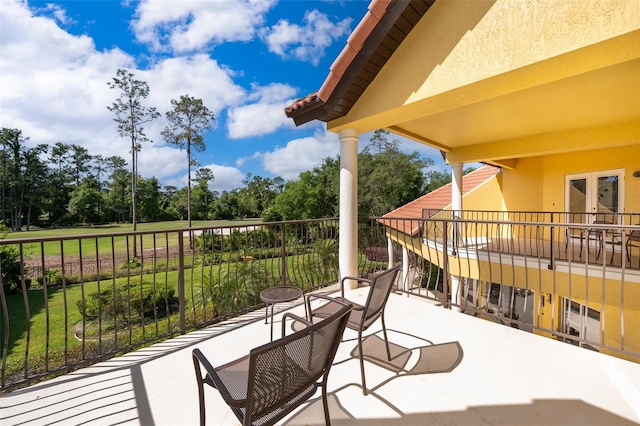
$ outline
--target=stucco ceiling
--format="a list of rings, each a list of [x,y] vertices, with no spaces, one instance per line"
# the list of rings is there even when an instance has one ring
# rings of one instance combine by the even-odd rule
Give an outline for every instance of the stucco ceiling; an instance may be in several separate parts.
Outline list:
[[[414,138],[436,143],[443,150],[488,142],[513,139],[526,136],[562,131],[582,127],[594,127],[618,123],[636,119],[640,116],[640,60],[634,60],[599,70],[489,99],[480,102],[395,124],[394,130],[412,134]]]

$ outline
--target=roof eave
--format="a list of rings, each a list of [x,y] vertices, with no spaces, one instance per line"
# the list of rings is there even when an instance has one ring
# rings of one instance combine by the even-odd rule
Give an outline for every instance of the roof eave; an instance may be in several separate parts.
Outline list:
[[[294,120],[296,126],[315,120],[327,122],[345,115],[344,108],[340,109],[338,104],[379,48],[391,30],[411,4],[411,0],[373,0],[369,6],[366,14],[353,32],[346,45],[331,67],[329,74],[318,92],[300,99],[285,109],[286,115]],[[422,2],[421,15],[426,12],[434,0]]]

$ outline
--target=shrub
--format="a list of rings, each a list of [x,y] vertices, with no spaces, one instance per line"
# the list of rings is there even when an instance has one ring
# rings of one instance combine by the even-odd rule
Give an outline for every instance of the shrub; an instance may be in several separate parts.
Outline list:
[[[48,286],[58,286],[62,284],[62,274],[59,270],[55,269],[53,270],[47,269],[44,274],[44,278],[42,275],[36,279],[36,283],[40,286],[44,285],[42,280],[46,278],[46,282]]]
[[[233,312],[242,311],[261,303],[260,296],[261,291],[275,284],[273,276],[269,275],[263,266],[258,262],[241,262],[233,264],[219,275],[212,278],[207,276],[202,287],[196,290],[196,304],[202,303],[204,309],[208,305],[213,304],[216,315],[225,315]]]
[[[328,282],[335,274],[339,267],[339,252],[338,241],[334,239],[317,240],[314,246],[314,266],[324,282]]]
[[[21,268],[20,255],[18,250],[16,247],[8,246],[0,246],[0,267],[3,289],[6,295],[21,292]],[[0,239],[6,238],[7,230],[4,225],[0,224]],[[28,288],[31,282],[30,280],[25,280],[25,284]]]
[[[84,299],[77,302],[78,310],[85,320],[93,321],[98,320],[101,315],[103,319],[112,320],[119,326],[124,326],[138,322],[144,317],[148,318],[154,316],[163,317],[167,315],[167,305],[172,312],[179,300],[175,295],[175,289],[169,288],[165,291],[152,283],[144,282],[142,284],[134,283],[122,285],[116,288],[115,295],[111,287],[91,293]]]
[[[124,260],[123,265],[122,264],[121,269],[136,269],[141,267],[141,265],[140,261],[136,258],[129,258]]]

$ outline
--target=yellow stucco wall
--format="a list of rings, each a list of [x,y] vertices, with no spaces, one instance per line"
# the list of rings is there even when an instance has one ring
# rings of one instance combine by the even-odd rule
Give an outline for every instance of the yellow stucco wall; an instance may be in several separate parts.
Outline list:
[[[542,185],[544,189],[542,208],[548,211],[566,211],[565,200],[565,179],[566,175],[590,172],[596,172],[617,169],[624,169],[625,173],[624,190],[624,208],[626,212],[640,212],[640,178],[633,178],[633,172],[640,170],[640,141],[635,145],[623,147],[574,152],[575,153],[545,156],[544,160]]]
[[[543,162],[541,157],[531,157],[533,158],[518,159],[515,170],[503,169],[503,190],[504,204],[507,210],[514,211],[541,211],[543,204]]]
[[[499,173],[464,195],[463,202],[463,209],[469,208],[467,206],[473,206],[472,209],[477,210],[503,210],[504,208],[502,192],[503,179],[502,178],[502,173]]]
[[[329,123],[329,129],[335,131],[345,127],[352,127],[364,132],[467,105],[629,61],[638,58],[635,40],[640,26],[640,3],[634,0],[512,0],[478,1],[438,0],[402,43],[347,116]]]
[[[559,154],[518,159],[514,170],[503,169],[501,187],[504,206],[506,210],[515,211],[542,211],[563,212],[568,210],[565,205],[566,175],[595,172],[610,170],[624,169],[625,176],[624,185],[624,212],[640,212],[640,178],[633,177],[634,171],[640,170],[640,141],[635,145],[602,149],[587,150],[563,154]],[[474,199],[464,200],[464,209],[485,209],[486,203],[475,203]],[[502,203],[495,203],[497,208]]]

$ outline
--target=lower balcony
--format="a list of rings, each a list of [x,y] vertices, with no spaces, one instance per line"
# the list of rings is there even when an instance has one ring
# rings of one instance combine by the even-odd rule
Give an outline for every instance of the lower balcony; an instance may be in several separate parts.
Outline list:
[[[444,308],[436,302],[396,292],[387,303],[386,318],[393,361],[387,362],[379,328],[369,329],[364,345],[366,377],[370,394],[363,397],[356,348],[356,333],[347,329],[329,376],[329,409],[333,425],[502,424],[563,424],[624,425],[640,423],[640,364],[632,362],[482,320]],[[189,425],[198,423],[198,399],[191,352],[197,346],[216,366],[247,354],[250,349],[270,341],[270,325],[265,323],[264,309],[259,309],[199,330],[0,396],[0,425],[84,424],[117,425]],[[215,389],[206,389],[207,425],[231,425],[239,423]],[[319,390],[314,397],[280,423],[287,425],[311,425],[324,424]],[[279,330],[281,315],[286,310],[304,316],[304,308],[299,301],[276,305],[275,330]],[[356,301],[363,301],[367,289],[355,289],[350,296]]]

